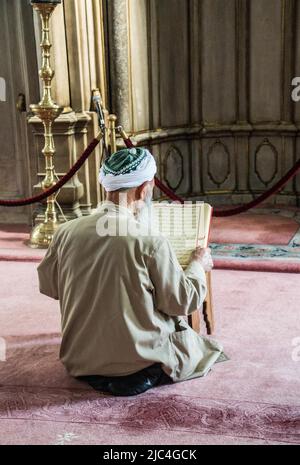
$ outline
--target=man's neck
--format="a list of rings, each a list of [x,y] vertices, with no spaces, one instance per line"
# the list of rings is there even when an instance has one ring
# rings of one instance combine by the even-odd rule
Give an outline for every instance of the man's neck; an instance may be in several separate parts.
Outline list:
[[[111,202],[115,204],[116,205],[124,207],[128,209],[133,213],[134,213],[135,209],[135,202],[131,195],[130,194],[129,196],[127,192],[108,192],[107,195],[106,200]]]

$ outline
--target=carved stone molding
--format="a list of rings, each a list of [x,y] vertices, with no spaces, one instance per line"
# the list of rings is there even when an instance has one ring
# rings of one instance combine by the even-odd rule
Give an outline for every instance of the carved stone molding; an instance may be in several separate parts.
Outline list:
[[[259,180],[267,187],[268,187],[271,182],[273,182],[278,172],[278,160],[279,156],[278,152],[273,144],[266,138],[257,146],[255,151],[254,158],[254,166],[255,172]]]
[[[230,174],[230,154],[228,148],[221,140],[217,139],[210,147],[207,153],[208,167],[207,173],[212,181],[219,188],[228,178]]]
[[[164,178],[170,188],[176,191],[176,190],[180,185],[184,177],[184,171],[183,158],[182,154],[179,149],[175,145],[171,145],[165,155],[163,163],[163,168]]]

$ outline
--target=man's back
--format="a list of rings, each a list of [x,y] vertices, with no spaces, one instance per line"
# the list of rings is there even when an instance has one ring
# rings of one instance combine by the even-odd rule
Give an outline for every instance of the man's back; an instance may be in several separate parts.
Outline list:
[[[97,223],[105,213],[102,212],[70,222],[60,228],[53,244],[58,263],[57,273],[58,273],[57,289],[61,307],[62,341],[60,355],[69,372],[74,376],[87,374],[120,375],[132,373],[150,364],[140,362],[138,366],[139,350],[149,352],[153,341],[160,335],[160,320],[164,322],[162,316],[154,314],[152,291],[153,287],[147,271],[147,261],[152,251],[154,239],[129,236],[101,236],[97,234]],[[139,347],[140,331],[143,348]]]
[[[168,242],[164,237],[145,234],[144,230],[136,230],[137,223],[133,215],[127,208],[105,203],[96,214],[69,222],[59,228],[45,258],[38,268],[41,292],[59,300],[61,309],[62,339],[60,358],[72,376],[93,375],[119,376],[134,373],[157,362],[162,364],[164,371],[175,380],[183,376],[192,375],[201,357],[205,354],[206,344],[187,325],[180,316],[190,313],[202,304],[206,291],[204,270],[196,262],[183,272]],[[121,234],[103,235],[103,230],[112,219],[117,220]],[[217,357],[219,350],[208,348],[213,357]],[[186,360],[184,372],[182,369],[182,353]],[[198,365],[199,373],[204,373],[207,368]]]

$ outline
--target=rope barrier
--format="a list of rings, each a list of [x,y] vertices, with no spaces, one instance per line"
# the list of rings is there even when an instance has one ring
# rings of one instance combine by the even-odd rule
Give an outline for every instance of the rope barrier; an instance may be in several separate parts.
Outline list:
[[[245,212],[257,206],[273,195],[277,193],[297,174],[300,169],[300,158],[291,169],[272,187],[268,190],[256,198],[249,202],[243,205],[227,209],[222,210],[218,209],[214,211],[213,215],[217,217],[224,217],[231,216]]]
[[[213,209],[213,216],[218,217],[224,217],[231,216],[245,212],[250,209],[255,207],[282,189],[287,183],[291,179],[295,176],[300,169],[300,158],[295,164],[275,185],[255,199],[243,205],[227,209]],[[184,204],[184,199],[176,194],[164,184],[155,176],[155,185],[168,197],[174,201],[177,201]],[[127,148],[133,148],[134,146],[130,138],[125,138],[124,142]]]
[[[65,175],[53,186],[42,193],[37,195],[36,196],[18,200],[17,199],[11,200],[0,200],[0,206],[11,207],[22,206],[29,205],[33,203],[39,202],[52,195],[60,189],[65,183],[69,181],[80,168],[99,143],[101,137],[100,135],[95,138],[90,143],[81,156],[69,171],[66,175]]]
[[[65,183],[69,181],[80,168],[99,143],[101,138],[101,132],[97,137],[92,140],[81,156],[66,175],[65,175],[53,186],[42,193],[35,196],[23,199],[5,200],[0,200],[0,206],[11,207],[22,206],[29,205],[33,203],[40,202],[58,191]],[[300,169],[300,158],[291,169],[271,188],[253,200],[243,205],[227,209],[213,209],[213,216],[218,217],[222,217],[231,216],[245,212],[250,209],[255,207],[279,191],[297,174]],[[155,184],[164,194],[172,200],[184,203],[184,199],[176,194],[155,176]],[[127,148],[133,148],[134,146],[130,138],[124,138],[124,142]]]

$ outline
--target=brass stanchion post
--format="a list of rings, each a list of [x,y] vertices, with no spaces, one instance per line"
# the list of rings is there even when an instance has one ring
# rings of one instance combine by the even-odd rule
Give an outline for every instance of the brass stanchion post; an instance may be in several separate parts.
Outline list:
[[[109,134],[110,139],[110,143],[111,153],[112,153],[116,152],[117,148],[116,139],[116,122],[117,118],[116,115],[112,114],[111,114],[108,116],[109,126],[110,133]]]

